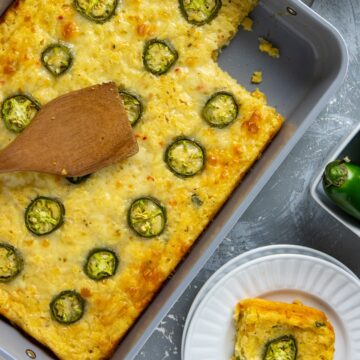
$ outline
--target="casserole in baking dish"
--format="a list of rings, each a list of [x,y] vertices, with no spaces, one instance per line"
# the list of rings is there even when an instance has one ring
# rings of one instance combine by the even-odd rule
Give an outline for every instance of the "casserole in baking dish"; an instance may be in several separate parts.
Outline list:
[[[165,0],[159,4],[149,0],[118,2],[114,0],[94,1],[69,1],[24,0],[16,2],[6,13],[0,26],[0,96],[2,121],[0,127],[0,141],[2,148],[28,125],[40,106],[63,93],[110,80],[118,84],[141,150],[133,158],[83,179],[69,179],[34,173],[0,175],[0,313],[50,349],[61,359],[97,359],[108,358],[120,340],[185,254],[281,126],[283,119],[273,108],[267,106],[265,98],[260,92],[249,93],[219,68],[213,59],[218,49],[225,45],[235,33],[240,22],[256,4],[256,0],[188,1]]]

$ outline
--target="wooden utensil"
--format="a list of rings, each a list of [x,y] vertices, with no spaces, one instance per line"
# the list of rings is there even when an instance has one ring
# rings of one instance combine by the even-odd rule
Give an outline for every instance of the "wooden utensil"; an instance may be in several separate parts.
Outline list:
[[[138,147],[132,129],[121,100],[116,84],[112,83],[106,83],[68,93],[53,100],[41,108],[31,123],[16,139],[0,152],[0,172],[27,171],[34,171],[69,176],[83,176],[138,153]]]

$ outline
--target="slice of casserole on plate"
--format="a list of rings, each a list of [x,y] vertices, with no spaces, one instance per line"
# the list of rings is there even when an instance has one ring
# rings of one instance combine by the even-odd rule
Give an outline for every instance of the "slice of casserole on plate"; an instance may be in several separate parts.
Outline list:
[[[299,302],[295,302],[292,304],[269,301],[261,299],[247,299],[239,302],[236,306],[234,316],[236,327],[236,338],[234,360],[322,360],[332,360],[334,355],[334,347],[335,337],[333,328],[326,316],[322,311],[306,306]]]

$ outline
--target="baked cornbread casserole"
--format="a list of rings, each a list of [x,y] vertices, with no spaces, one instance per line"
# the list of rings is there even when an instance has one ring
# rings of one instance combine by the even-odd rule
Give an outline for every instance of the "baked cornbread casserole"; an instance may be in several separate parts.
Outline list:
[[[117,83],[140,149],[138,154],[123,162],[82,178],[67,178],[35,173],[1,174],[0,182],[0,313],[63,359],[108,359],[119,342],[225,201],[280,128],[284,119],[272,108],[267,106],[265,97],[258,91],[249,93],[218,66],[215,60],[218,49],[227,44],[243,19],[256,5],[257,0],[133,0],[129,1],[105,0],[18,0],[5,14],[0,25],[0,102],[1,106],[0,147],[5,147],[29,124],[42,105],[65,93],[99,83],[113,81]]]
[[[324,313],[319,310],[305,306],[299,302],[291,304],[269,301],[261,299],[247,299],[238,303],[235,309],[236,339],[234,360],[332,360],[334,355],[334,347],[335,337],[333,328]]]

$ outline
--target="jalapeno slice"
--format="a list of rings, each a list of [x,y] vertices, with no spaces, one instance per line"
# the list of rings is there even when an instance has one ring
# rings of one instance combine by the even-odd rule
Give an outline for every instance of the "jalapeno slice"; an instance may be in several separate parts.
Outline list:
[[[277,339],[271,341],[267,344],[263,360],[295,360],[297,355],[297,348],[295,340],[292,336],[284,336]]]
[[[89,175],[74,177],[66,177],[66,180],[70,182],[72,184],[79,184],[87,180],[91,175],[92,174],[87,174]]]
[[[94,249],[89,253],[84,269],[85,272],[88,277],[94,280],[100,280],[108,278],[115,274],[119,263],[118,258],[114,251],[104,248]]]
[[[4,123],[7,129],[16,133],[20,133],[28,126],[35,116],[40,108],[40,104],[29,96],[20,94],[18,94],[5,99],[1,108],[1,115],[4,121]]]
[[[54,76],[59,76],[66,72],[71,66],[73,62],[73,57],[70,48],[63,44],[52,44],[45,49],[42,53],[41,58],[42,63],[47,70]]]
[[[171,171],[177,175],[181,177],[191,177],[199,173],[203,169],[205,162],[205,152],[200,144],[190,139],[186,138],[180,138],[176,140],[176,141],[169,145],[165,153],[165,161]]]
[[[8,244],[0,243],[0,282],[9,282],[15,278],[22,271],[23,267],[23,260],[20,254],[17,249],[12,246]]]
[[[203,108],[202,115],[204,119],[210,126],[219,128],[223,128],[227,126],[231,123],[237,118],[239,110],[238,105],[234,97],[231,93],[225,92],[217,92],[210,97]]]
[[[196,194],[192,194],[191,199],[192,203],[197,207],[201,207],[203,205],[204,201]]]
[[[164,40],[152,39],[145,44],[143,55],[143,62],[146,69],[148,71],[155,75],[160,75],[164,74],[169,71],[171,67],[175,64],[178,58],[178,53],[174,47],[169,42]]]
[[[128,91],[124,90],[120,90],[119,93],[120,94],[126,111],[131,125],[135,127],[136,124],[140,119],[142,115],[143,110],[143,106],[141,101],[139,97],[137,95],[133,94]]]
[[[88,19],[96,23],[104,23],[110,19],[115,13],[118,4],[118,0],[74,0],[74,4],[77,11],[82,15]]]
[[[180,9],[185,19],[190,23],[194,25],[200,26],[208,23],[215,18],[218,14],[222,6],[222,0],[179,0]]]
[[[128,214],[128,222],[130,227],[139,235],[143,237],[149,238],[157,236],[161,234],[164,230],[166,222],[166,209],[162,206],[158,200],[150,197],[144,197],[138,199],[133,202],[129,209]]]
[[[50,306],[50,311],[54,319],[58,322],[62,324],[71,324],[76,322],[81,319],[84,313],[85,301],[80,294],[73,290],[67,290],[60,293],[51,301]]]
[[[27,229],[34,234],[39,236],[48,234],[54,231],[60,227],[63,223],[63,218],[65,213],[65,209],[63,205],[59,200],[52,198],[41,196],[35,199],[30,203],[25,212],[25,222]]]

